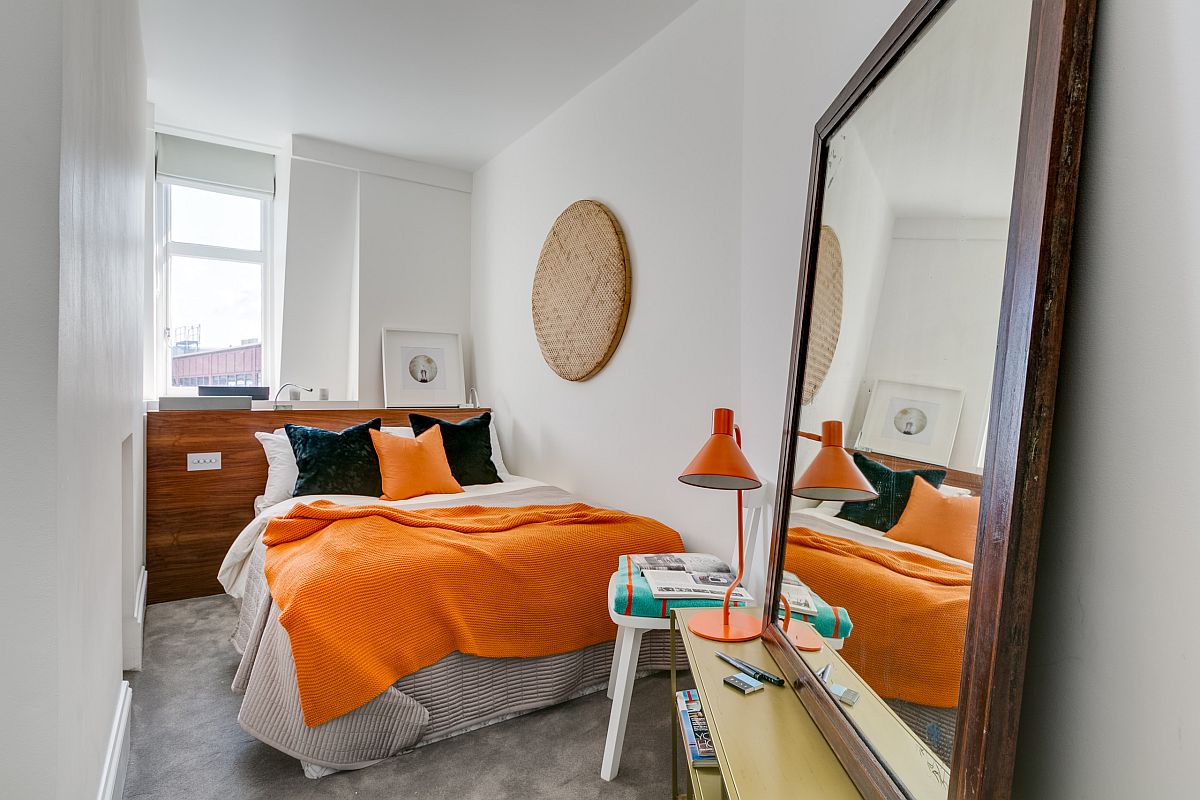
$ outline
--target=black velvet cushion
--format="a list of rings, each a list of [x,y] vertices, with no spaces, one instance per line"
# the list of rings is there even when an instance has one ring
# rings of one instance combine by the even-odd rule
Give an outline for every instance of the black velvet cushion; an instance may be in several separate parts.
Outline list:
[[[344,494],[377,497],[382,496],[382,483],[378,459],[369,430],[380,430],[382,419],[376,418],[365,423],[348,428],[339,433],[318,428],[289,424],[284,427],[296,457],[298,476],[293,495]]]
[[[837,517],[885,532],[895,526],[904,510],[910,497],[915,476],[920,476],[935,488],[940,487],[946,476],[945,470],[929,469],[894,471],[882,464],[855,452],[853,456],[854,462],[879,494],[879,498],[872,501],[844,503]]]
[[[490,432],[491,413],[487,411],[481,415],[458,423],[454,423],[414,413],[409,414],[410,423],[415,435],[419,436],[435,425],[440,426],[445,452],[454,478],[463,486],[489,484],[501,482],[492,459]]]

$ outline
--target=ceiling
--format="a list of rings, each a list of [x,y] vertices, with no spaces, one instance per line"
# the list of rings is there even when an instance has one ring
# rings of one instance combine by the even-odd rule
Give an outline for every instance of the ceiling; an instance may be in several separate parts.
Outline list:
[[[852,115],[848,124],[855,129],[895,216],[1006,218],[1011,208],[1032,0],[955,0]]]
[[[693,4],[691,0],[467,0],[141,0],[141,13],[151,101],[159,124],[270,145],[284,145],[294,133],[424,161],[473,171],[647,41]]]

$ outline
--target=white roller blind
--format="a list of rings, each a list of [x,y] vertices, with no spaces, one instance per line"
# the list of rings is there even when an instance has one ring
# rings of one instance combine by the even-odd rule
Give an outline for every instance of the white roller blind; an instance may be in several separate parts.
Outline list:
[[[156,170],[158,176],[184,179],[233,188],[263,192],[273,194],[275,179],[274,155],[160,133],[157,136]]]

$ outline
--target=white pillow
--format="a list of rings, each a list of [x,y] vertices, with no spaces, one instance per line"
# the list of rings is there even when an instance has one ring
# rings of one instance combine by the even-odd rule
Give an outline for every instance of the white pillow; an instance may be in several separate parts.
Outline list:
[[[298,478],[298,468],[291,443],[284,430],[280,428],[271,433],[256,432],[255,437],[263,447],[268,463],[268,473],[266,485],[261,499],[262,507],[267,507],[291,498]],[[260,504],[256,500],[256,507]]]
[[[412,427],[382,427],[381,432],[405,438],[416,438]]]
[[[841,510],[844,504],[842,501],[823,501],[814,509],[819,513],[829,516],[836,516]]]
[[[511,477],[504,462],[497,433],[494,416],[489,426],[492,456],[492,460],[499,476],[503,479]]]

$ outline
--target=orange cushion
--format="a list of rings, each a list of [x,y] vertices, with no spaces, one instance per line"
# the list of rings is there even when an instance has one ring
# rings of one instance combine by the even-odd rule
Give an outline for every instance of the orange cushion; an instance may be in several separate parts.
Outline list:
[[[885,534],[886,538],[932,549],[961,560],[973,562],[981,498],[972,496],[952,497],[944,495],[922,478],[917,476],[908,502],[897,524]]]
[[[401,500],[428,494],[451,493],[461,493],[463,489],[452,475],[443,444],[440,427],[435,426],[416,438],[402,437],[371,430],[371,436],[379,461],[383,491],[382,498],[388,500]]]

